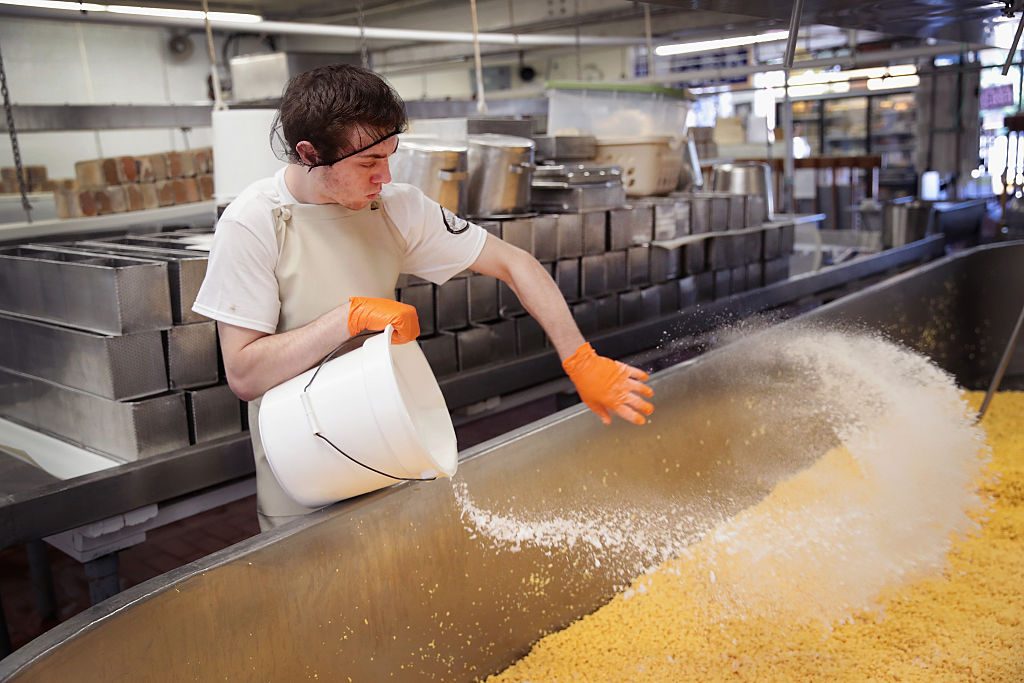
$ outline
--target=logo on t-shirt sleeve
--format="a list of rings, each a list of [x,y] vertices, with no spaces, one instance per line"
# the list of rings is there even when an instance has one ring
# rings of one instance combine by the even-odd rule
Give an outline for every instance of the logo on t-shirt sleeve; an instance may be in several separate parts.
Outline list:
[[[470,222],[459,217],[449,210],[443,207],[440,207],[443,221],[448,232],[456,235],[464,233],[469,228]]]

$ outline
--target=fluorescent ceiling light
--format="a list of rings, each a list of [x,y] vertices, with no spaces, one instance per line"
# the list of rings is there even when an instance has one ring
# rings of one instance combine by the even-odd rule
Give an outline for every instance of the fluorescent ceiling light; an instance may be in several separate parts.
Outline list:
[[[204,12],[195,10],[187,10],[160,8],[114,5],[107,5],[105,10],[112,13],[177,18],[204,19]],[[249,14],[218,12],[209,12],[209,20],[214,21],[228,21],[248,23],[258,22],[262,20],[261,16]]]
[[[867,88],[872,91],[890,89],[916,87],[920,82],[920,78],[916,75],[908,75],[906,76],[898,76],[886,78],[881,78],[869,79],[867,82]]]
[[[789,93],[791,97],[810,97],[823,95],[829,92],[829,86],[826,84],[813,84],[805,85],[793,86],[789,88]],[[777,97],[781,98],[785,96],[785,91],[780,88],[775,91]]]
[[[59,10],[88,11],[105,11],[105,6],[97,4],[72,2],[49,0],[0,0],[0,4],[17,6]]]
[[[858,79],[880,79],[889,76],[910,76],[916,74],[916,67],[911,64],[906,64],[889,67],[876,67],[830,72],[819,72],[807,71],[791,77],[788,82],[790,86],[845,82]]]
[[[917,72],[916,66],[912,64],[892,66],[888,67],[888,76],[904,76],[915,75]]]
[[[655,50],[655,54],[659,56],[668,56],[709,51],[732,47],[738,47],[760,43],[784,41],[788,38],[789,31],[774,31],[758,35],[752,35],[721,39],[658,46]]]
[[[0,0],[0,5],[71,11],[105,12],[116,14],[202,20],[206,14],[201,11],[119,5],[105,5],[90,3],[83,3],[55,0]],[[240,23],[256,23],[262,21],[262,16],[251,14],[221,12],[209,12],[210,21],[218,21]]]

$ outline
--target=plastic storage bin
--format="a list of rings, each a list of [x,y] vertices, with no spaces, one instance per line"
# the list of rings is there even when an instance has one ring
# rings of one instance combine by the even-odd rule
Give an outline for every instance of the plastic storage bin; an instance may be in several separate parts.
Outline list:
[[[668,193],[676,188],[682,167],[682,151],[678,140],[668,136],[642,136],[644,137],[597,138],[597,163],[613,164],[622,167],[622,181],[628,197],[641,197]]]

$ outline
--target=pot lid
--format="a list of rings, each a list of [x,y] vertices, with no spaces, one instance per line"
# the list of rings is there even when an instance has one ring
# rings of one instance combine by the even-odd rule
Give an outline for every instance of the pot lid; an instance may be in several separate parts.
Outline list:
[[[461,142],[423,135],[402,135],[399,139],[399,149],[406,149],[418,151],[433,152],[448,152],[465,153],[468,148],[466,144]]]
[[[490,133],[471,134],[467,137],[470,145],[479,145],[506,148],[514,148],[533,149],[535,145],[533,139],[507,135]]]

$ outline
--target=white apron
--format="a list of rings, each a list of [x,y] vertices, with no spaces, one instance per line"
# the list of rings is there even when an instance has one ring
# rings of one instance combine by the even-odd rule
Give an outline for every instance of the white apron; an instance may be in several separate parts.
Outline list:
[[[395,289],[405,251],[406,243],[377,200],[361,210],[354,211],[336,204],[320,205],[288,205],[274,209],[275,231],[279,252],[275,273],[278,281],[281,306],[277,334],[304,326],[354,296],[394,299]],[[287,495],[274,477],[261,442],[258,417],[261,398],[248,403],[248,414],[256,466],[258,514],[261,530],[274,528],[315,510],[301,505]],[[344,329],[338,331],[340,339]]]

